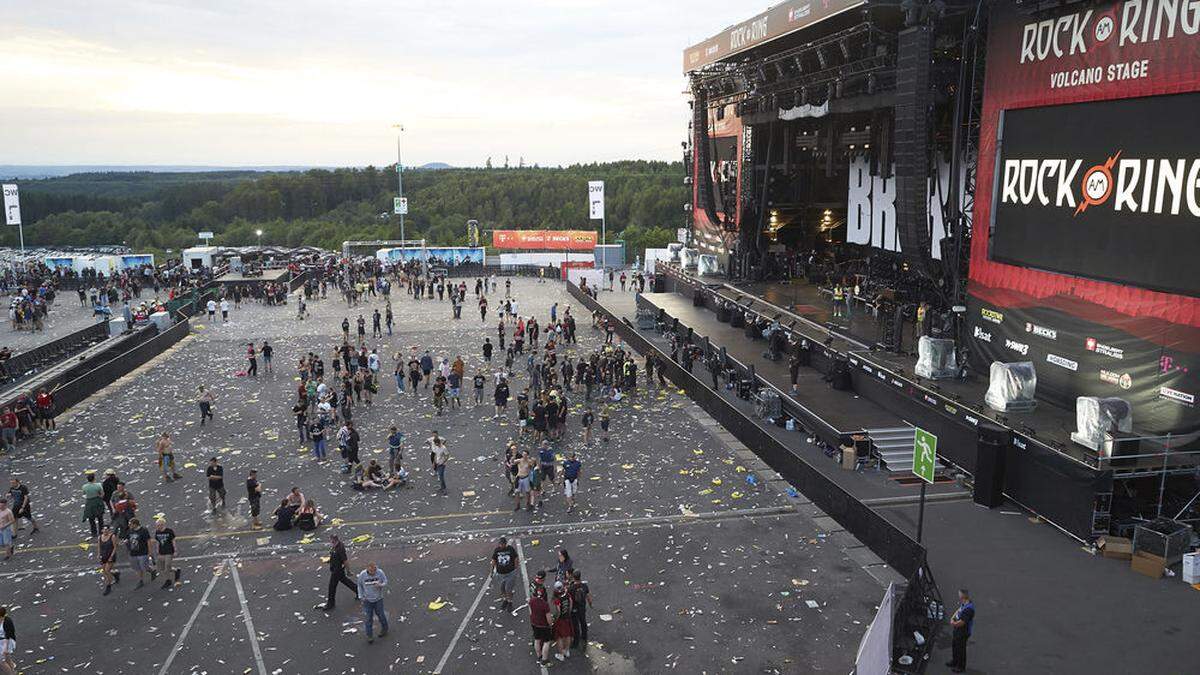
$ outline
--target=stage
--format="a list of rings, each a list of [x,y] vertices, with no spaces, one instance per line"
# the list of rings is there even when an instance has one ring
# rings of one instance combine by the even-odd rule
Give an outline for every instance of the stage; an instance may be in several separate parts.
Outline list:
[[[787,362],[765,359],[766,340],[748,340],[744,330],[719,321],[712,310],[719,300],[733,302],[768,319],[778,318],[794,340],[806,339],[813,344],[811,368],[802,368],[796,400],[828,423],[836,434],[853,433],[872,428],[912,425],[939,435],[939,458],[974,476],[980,423],[992,423],[1012,431],[1014,443],[1006,458],[1005,493],[1013,501],[1048,520],[1082,542],[1107,532],[1115,480],[1187,475],[1197,470],[1196,441],[1163,454],[1146,441],[1138,457],[1113,461],[1069,440],[1075,425],[1075,413],[1042,401],[1032,413],[999,415],[982,404],[988,381],[980,374],[969,372],[964,379],[931,381],[914,376],[915,356],[871,350],[870,336],[856,336],[844,327],[819,321],[829,310],[819,305],[820,291],[811,285],[759,285],[764,296],[752,295],[750,287],[737,287],[709,277],[696,278],[672,266],[661,266],[668,293],[645,295],[642,299],[720,347],[743,363],[753,364],[758,375],[785,391],[791,386]],[[845,360],[850,366],[853,394],[831,391],[822,378],[836,360]],[[782,306],[768,301],[767,296],[799,301]],[[704,297],[704,306],[696,306],[693,299],[697,292]],[[806,382],[815,369],[816,383]]]

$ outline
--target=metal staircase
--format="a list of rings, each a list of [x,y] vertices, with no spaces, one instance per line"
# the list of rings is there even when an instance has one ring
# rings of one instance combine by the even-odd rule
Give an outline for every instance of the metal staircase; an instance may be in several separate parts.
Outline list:
[[[915,440],[915,428],[910,426],[868,429],[864,430],[871,440],[874,451],[887,471],[891,473],[911,473],[913,466],[913,452]],[[938,469],[942,464],[938,463]]]

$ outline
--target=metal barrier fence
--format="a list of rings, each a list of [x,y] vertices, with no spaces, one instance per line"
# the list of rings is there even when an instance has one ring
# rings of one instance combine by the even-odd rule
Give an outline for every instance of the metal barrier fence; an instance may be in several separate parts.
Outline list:
[[[789,449],[776,434],[785,433],[760,425],[735,403],[694,376],[656,347],[626,321],[617,321],[615,316],[572,283],[567,282],[568,292],[591,311],[598,311],[615,323],[615,330],[619,337],[640,353],[657,353],[666,376],[734,435],[822,510],[857,538],[901,575],[910,577],[926,562],[926,550],[908,535],[843,489]],[[770,386],[759,378],[759,386]]]
[[[161,333],[153,329],[147,329],[147,333],[152,333],[147,339],[115,356],[97,363],[93,362],[86,370],[63,384],[55,394],[57,408],[59,412],[80,402],[144,364],[181,340],[190,333],[190,322],[185,318]]]
[[[108,321],[103,321],[16,355],[0,364],[0,382],[7,385],[34,374],[43,367],[68,357],[84,348],[108,337]]]

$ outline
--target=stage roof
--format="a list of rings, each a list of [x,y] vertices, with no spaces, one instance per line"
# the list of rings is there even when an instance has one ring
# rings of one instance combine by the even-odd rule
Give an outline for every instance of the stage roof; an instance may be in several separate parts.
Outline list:
[[[866,0],[788,0],[770,8],[747,21],[730,26],[718,34],[686,49],[684,53],[684,70],[685,74],[807,27],[848,10],[866,4]]]

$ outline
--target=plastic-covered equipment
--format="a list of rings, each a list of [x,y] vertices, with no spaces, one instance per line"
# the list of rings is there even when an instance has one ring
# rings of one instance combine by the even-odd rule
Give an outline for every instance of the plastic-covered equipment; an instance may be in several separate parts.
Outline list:
[[[720,274],[720,268],[718,260],[715,255],[707,254],[701,254],[698,258],[698,273],[701,275],[711,275]]]
[[[1132,408],[1128,402],[1120,398],[1077,397],[1076,405],[1077,430],[1070,435],[1073,441],[1099,452],[1101,448],[1106,446],[1108,441],[1114,433],[1130,433],[1132,429]]]
[[[1036,406],[1035,395],[1037,379],[1035,366],[1031,361],[1009,363],[993,362],[990,367],[990,378],[989,387],[985,395],[985,402],[991,409],[1001,412],[1019,412],[1033,410]]]
[[[918,359],[914,371],[917,376],[933,380],[953,378],[958,375],[954,341],[950,339],[933,338],[928,336],[920,336],[918,343]]]

